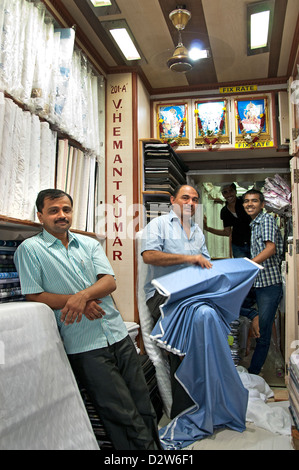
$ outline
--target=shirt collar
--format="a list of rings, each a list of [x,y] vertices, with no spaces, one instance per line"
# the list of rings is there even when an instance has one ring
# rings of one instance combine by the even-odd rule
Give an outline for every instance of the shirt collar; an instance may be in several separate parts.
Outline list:
[[[45,242],[48,246],[51,246],[55,244],[56,243],[60,242],[60,240],[48,232],[44,229],[43,230],[42,235]],[[69,244],[74,243],[77,245],[78,245],[78,241],[75,234],[69,231],[68,232],[68,236]]]
[[[262,212],[259,213],[256,218],[251,221],[250,223],[251,227],[252,225],[260,223],[262,218],[264,214],[263,210]]]

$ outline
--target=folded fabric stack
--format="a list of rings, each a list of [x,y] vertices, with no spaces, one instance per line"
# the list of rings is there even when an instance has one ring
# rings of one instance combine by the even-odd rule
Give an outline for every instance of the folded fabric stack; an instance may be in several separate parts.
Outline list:
[[[172,194],[176,187],[181,184],[186,184],[186,171],[189,170],[169,144],[155,143],[148,143],[144,145],[144,167],[145,185],[144,189],[147,191],[165,191]]]
[[[159,391],[156,377],[155,368],[149,356],[145,355],[140,355],[139,357],[141,364],[145,377],[149,392],[151,400],[157,416],[157,421],[159,422],[163,414],[163,405],[161,397]]]
[[[239,335],[240,321],[238,320],[234,320],[230,325],[229,343],[231,352],[232,358],[236,367],[237,366],[239,365],[241,360],[241,356],[239,339]]]
[[[291,217],[292,213],[291,204],[291,189],[284,179],[280,176],[277,173],[274,178],[266,177],[264,188],[265,208],[275,213],[289,217]]]
[[[290,411],[293,418],[294,424],[299,432],[299,352],[295,351],[290,358],[290,366],[289,370],[290,372],[290,376],[288,388],[289,393]]]
[[[15,251],[20,243],[20,241],[6,240],[0,240],[0,304],[13,301],[19,301],[24,300],[24,295],[22,297],[19,277],[14,264],[13,258]]]
[[[171,203],[167,201],[163,202],[159,201],[159,197],[157,197],[151,196],[150,201],[146,202],[145,201],[146,217],[146,222],[148,223],[154,218],[163,215],[167,214],[171,209]]]

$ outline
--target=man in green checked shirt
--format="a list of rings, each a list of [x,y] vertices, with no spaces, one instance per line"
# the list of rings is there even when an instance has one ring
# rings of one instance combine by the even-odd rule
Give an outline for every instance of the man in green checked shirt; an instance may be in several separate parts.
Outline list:
[[[261,191],[252,188],[243,195],[243,205],[246,212],[252,218],[251,227],[251,259],[263,267],[257,276],[254,283],[255,288],[259,319],[259,336],[256,341],[256,346],[248,372],[254,374],[259,374],[267,357],[271,339],[272,327],[278,306],[282,296],[282,287],[281,264],[283,253],[283,243],[280,231],[273,216],[263,211],[264,207],[264,197]]]
[[[74,372],[79,381],[86,390],[99,415],[115,449],[120,450],[159,449],[160,445],[156,423],[156,417],[150,398],[144,375],[140,365],[135,347],[132,342],[120,314],[115,308],[110,294],[116,289],[113,271],[99,242],[90,237],[69,232],[72,223],[73,201],[69,195],[59,190],[50,189],[39,192],[36,202],[38,217],[44,229],[41,233],[24,241],[16,251],[14,260],[20,277],[22,292],[28,301],[43,302],[53,309],[62,340]]]

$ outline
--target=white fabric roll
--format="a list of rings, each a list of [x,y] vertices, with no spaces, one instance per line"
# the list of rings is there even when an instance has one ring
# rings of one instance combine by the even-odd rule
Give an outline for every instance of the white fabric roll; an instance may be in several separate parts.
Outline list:
[[[37,218],[35,216],[35,202],[37,195],[39,191],[40,181],[40,123],[39,118],[35,115],[31,115],[31,139],[30,152],[29,175],[30,175],[28,183],[28,196],[29,204],[27,216],[26,218],[33,221],[37,221]]]
[[[12,302],[14,303],[0,305],[0,329],[1,333],[0,352],[0,362],[1,378],[0,385],[1,407],[0,434],[0,450],[99,450],[89,419],[61,340],[58,331],[53,311],[44,304],[25,302]]]
[[[12,149],[13,135],[14,125],[17,107],[11,99],[5,98],[5,113],[3,127],[3,137],[0,160],[0,214],[7,215],[5,211],[6,193],[11,191],[11,189],[8,175],[10,174],[10,169],[12,154]]]

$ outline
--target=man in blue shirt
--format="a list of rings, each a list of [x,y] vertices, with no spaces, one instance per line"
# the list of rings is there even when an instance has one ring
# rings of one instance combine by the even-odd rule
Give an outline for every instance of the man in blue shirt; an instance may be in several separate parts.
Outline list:
[[[145,228],[142,237],[141,252],[145,263],[149,265],[145,287],[146,302],[156,323],[160,316],[160,306],[165,299],[151,284],[152,280],[192,264],[199,265],[203,268],[211,268],[210,256],[207,249],[204,236],[201,229],[193,220],[199,200],[198,190],[189,185],[183,185],[178,187],[170,198],[172,209],[170,213],[153,219]],[[174,374],[180,363],[180,357],[170,353],[169,357],[170,363],[173,403],[170,417],[175,417],[182,411],[193,405],[193,402],[176,379]]]
[[[205,242],[205,238],[201,229],[193,220],[198,203],[199,197],[197,190],[191,186],[187,185],[182,185],[177,188],[170,200],[172,207],[170,213],[153,219],[145,228],[142,238],[141,252],[145,263],[149,265],[145,286],[146,301],[151,311],[155,321],[157,321],[160,315],[157,305],[160,299],[159,295],[151,283],[152,280],[192,264],[197,264],[204,268],[211,268],[210,256]],[[157,297],[158,302],[154,301]]]
[[[120,314],[115,308],[110,294],[116,289],[113,271],[100,244],[90,237],[69,233],[72,221],[73,202],[71,197],[62,191],[50,189],[39,192],[36,202],[38,218],[43,226],[43,232],[24,241],[15,253],[15,262],[20,278],[22,291],[27,300],[45,303],[54,310],[58,327],[73,370],[78,380],[87,391],[116,450],[160,449],[155,413],[151,403],[144,375],[139,362],[137,354]]]
[[[264,205],[264,198],[263,193],[255,189],[251,189],[243,195],[243,203],[245,211],[252,218],[251,227],[251,257],[254,262],[261,264],[264,269],[260,270],[254,283],[255,288],[259,319],[259,332],[260,336],[256,342],[256,347],[248,371],[253,374],[259,374],[268,354],[271,339],[272,327],[278,306],[282,296],[281,264],[283,253],[283,241],[279,229],[273,216],[263,211]]]

